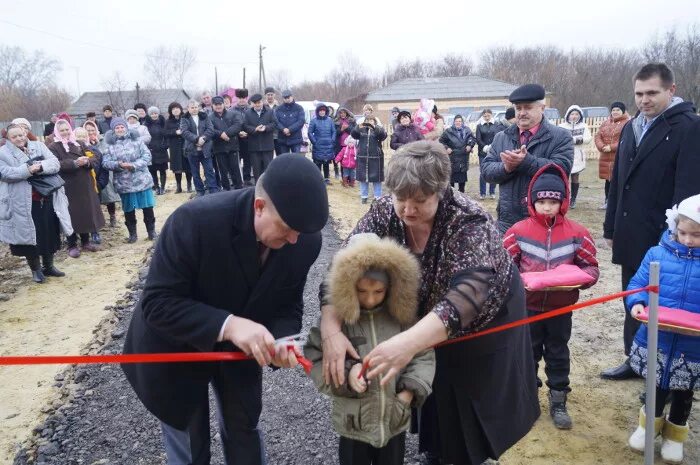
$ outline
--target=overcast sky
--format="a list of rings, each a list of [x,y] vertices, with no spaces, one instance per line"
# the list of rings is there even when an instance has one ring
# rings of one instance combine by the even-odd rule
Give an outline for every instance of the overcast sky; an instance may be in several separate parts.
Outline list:
[[[20,3],[0,0],[0,44],[21,46],[28,50],[41,49],[62,62],[63,70],[57,77],[58,83],[77,96],[79,79],[80,91],[101,90],[104,79],[118,70],[131,81],[145,84],[143,54],[159,45],[188,45],[196,50],[198,62],[189,78],[192,90],[213,86],[214,65],[218,67],[219,83],[241,84],[243,66],[247,67],[248,82],[257,72],[257,50],[260,43],[265,46],[264,61],[268,76],[278,70],[287,70],[292,82],[321,78],[336,65],[338,55],[349,50],[360,58],[367,68],[378,74],[399,58],[433,58],[447,53],[466,54],[477,60],[480,52],[494,45],[512,45],[519,46],[553,44],[568,50],[596,46],[633,48],[643,44],[650,38],[673,27],[684,29],[700,16],[700,0],[566,1],[556,0],[520,1],[431,1],[413,2],[313,0],[299,1],[268,0],[264,2],[198,1],[117,1],[61,2],[38,0]]]

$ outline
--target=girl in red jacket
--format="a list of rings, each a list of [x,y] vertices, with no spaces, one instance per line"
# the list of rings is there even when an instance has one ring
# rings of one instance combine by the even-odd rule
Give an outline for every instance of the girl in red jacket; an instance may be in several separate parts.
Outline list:
[[[599,274],[595,245],[588,230],[565,216],[569,206],[569,183],[565,172],[556,164],[549,164],[538,171],[530,182],[527,201],[530,217],[513,225],[504,235],[504,246],[513,258],[515,264],[521,272],[542,272],[566,264],[577,266],[594,279],[584,287],[590,287],[597,281]],[[544,356],[547,379],[546,383],[549,388],[550,414],[556,427],[560,429],[571,429],[572,423],[566,407],[567,394],[571,390],[569,386],[570,359],[568,345],[572,327],[572,313],[562,315],[532,323],[530,327],[536,372],[540,361]],[[575,303],[579,297],[579,289],[526,291],[527,309],[530,316],[555,309]]]

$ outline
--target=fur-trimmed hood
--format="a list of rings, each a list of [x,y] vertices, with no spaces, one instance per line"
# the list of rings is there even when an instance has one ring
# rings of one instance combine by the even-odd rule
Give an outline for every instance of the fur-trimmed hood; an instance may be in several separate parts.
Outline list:
[[[347,324],[355,324],[360,316],[360,307],[355,284],[370,269],[380,269],[386,271],[389,276],[389,290],[383,306],[401,325],[409,325],[414,323],[416,319],[418,301],[417,297],[420,277],[420,267],[418,261],[409,251],[393,240],[388,238],[380,239],[376,234],[366,233],[353,236],[347,247],[339,251],[335,256],[326,281],[328,286],[330,299],[339,317]]]
[[[114,145],[118,139],[113,130],[109,130],[105,135],[103,140],[109,145]],[[138,140],[140,136],[138,131],[133,129],[128,129],[128,137],[132,140]]]

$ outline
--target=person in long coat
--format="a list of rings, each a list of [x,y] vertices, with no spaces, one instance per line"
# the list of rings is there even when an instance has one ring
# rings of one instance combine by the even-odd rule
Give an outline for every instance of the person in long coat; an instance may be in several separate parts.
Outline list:
[[[482,121],[476,126],[475,137],[478,148],[479,165],[481,165],[488,152],[491,145],[496,134],[506,129],[510,123],[493,122],[493,114],[491,109],[485,109],[482,113],[481,117]],[[487,184],[480,172],[479,187],[479,195],[482,200],[486,198],[487,192]],[[496,183],[491,183],[488,187],[488,193],[493,200],[495,198]]]
[[[95,252],[100,248],[91,241],[90,233],[98,231],[106,224],[97,195],[97,187],[94,169],[100,166],[101,160],[99,156],[88,157],[86,153],[86,146],[76,140],[73,130],[68,122],[60,119],[56,123],[54,131],[54,142],[48,147],[60,162],[60,173],[65,182],[65,188],[69,203],[69,210],[74,233],[67,238],[69,256],[75,258],[80,256],[81,250]],[[81,247],[77,248],[78,236],[80,237]]]
[[[383,141],[387,138],[387,134],[383,127],[377,126],[377,120],[373,117],[366,117],[363,121],[361,125],[356,125],[351,132],[351,136],[357,141],[356,162],[357,179],[360,183],[360,194],[362,203],[367,203],[369,188],[369,183],[372,182],[374,191],[374,199],[380,198],[382,194],[382,186],[381,184],[384,180],[384,154],[381,145]]]
[[[476,142],[469,127],[465,126],[461,115],[456,115],[453,122],[453,126],[447,128],[439,138],[439,142],[444,145],[450,158],[452,170],[450,184],[458,186],[460,192],[465,192],[465,188],[469,166],[469,156]]]
[[[262,366],[272,363],[280,368],[297,365],[285,346],[275,347],[274,339],[297,334],[301,328],[306,277],[321,248],[321,231],[328,219],[327,192],[317,168],[308,160],[295,154],[284,154],[273,160],[255,189],[232,190],[186,203],[173,212],[167,220],[155,249],[143,293],[135,309],[125,341],[124,353],[159,353],[231,351],[235,348],[256,357],[251,361],[122,365],[127,379],[146,408],[160,420],[168,463],[209,464],[210,452],[209,383],[213,387],[218,405],[222,443],[226,464],[261,465],[265,463],[264,448],[258,427],[262,406]]]
[[[106,206],[109,216],[109,226],[114,229],[117,223],[116,218],[116,203],[121,202],[121,198],[114,188],[113,179],[113,172],[105,169],[101,169],[101,176],[97,176],[99,195],[101,204]],[[88,137],[86,144],[88,148],[96,153],[101,157],[105,150],[105,145],[100,133],[98,125],[90,121],[86,121],[83,125],[87,132]]]
[[[177,102],[171,102],[168,107],[168,117],[165,124],[165,133],[167,137],[170,159],[170,169],[175,174],[176,184],[176,194],[183,193],[182,184],[182,174],[184,173],[186,177],[186,189],[188,193],[192,193],[192,175],[190,169],[190,164],[184,152],[184,141],[180,127],[180,120],[183,114],[183,107]]]
[[[626,112],[626,107],[624,103],[620,102],[615,102],[610,106],[611,110],[610,117],[601,124],[594,138],[595,145],[599,153],[599,178],[605,180],[604,190],[605,196],[605,200],[601,208],[603,210],[607,209],[607,204],[615,159],[623,127],[631,117]]]
[[[449,189],[450,161],[443,146],[433,141],[420,141],[405,146],[393,155],[387,170],[387,182],[392,194],[375,201],[350,234],[372,233],[393,239],[406,247],[418,257],[421,267],[421,283],[419,287],[419,321],[409,329],[375,347],[364,359],[370,368],[366,374],[372,381],[387,385],[417,353],[441,342],[526,318],[525,293],[519,273],[502,244],[501,236],[491,215],[476,202]],[[427,463],[438,464],[480,465],[488,459],[496,459],[527,434],[540,414],[529,329],[523,326],[506,331],[435,348],[437,363],[432,395],[424,404],[420,416],[421,449],[426,450],[428,438],[438,439],[432,451],[440,455]],[[342,385],[345,380],[345,352],[359,359],[352,345],[342,333],[337,313],[327,298],[328,288],[321,287],[322,314],[320,328],[324,343],[324,373],[327,384]]]
[[[30,184],[29,177],[57,174],[60,168],[58,160],[42,142],[28,141],[26,131],[18,125],[12,124],[7,127],[7,144],[0,148],[0,241],[9,244],[11,255],[25,257],[32,272],[32,277],[35,282],[42,283],[46,276],[62,277],[66,275],[54,267],[54,253],[61,248],[61,232],[67,235],[73,234],[68,207],[68,201],[62,186],[49,195],[43,196]]]
[[[570,131],[574,146],[574,158],[570,176],[571,186],[570,209],[576,208],[576,202],[579,189],[579,174],[586,168],[586,153],[582,146],[589,143],[592,139],[588,126],[583,119],[583,113],[581,109],[578,105],[571,105],[566,112],[564,120],[566,120],[558,126]]]
[[[148,115],[145,121],[145,125],[151,136],[151,140],[147,144],[152,156],[152,162],[149,169],[154,182],[154,189],[157,195],[161,195],[165,194],[165,188],[167,177],[167,172],[169,159],[168,150],[168,138],[165,129],[165,118],[160,114],[160,110],[154,106],[148,108]],[[160,175],[160,184],[158,178]]]
[[[328,115],[328,106],[322,103],[315,108],[315,118],[311,120],[308,130],[308,137],[312,144],[312,157],[314,162],[323,173],[326,184],[330,186],[330,170],[329,165],[335,158],[335,140],[336,136],[335,125],[333,121]]]
[[[255,182],[262,175],[273,159],[275,145],[274,144],[274,131],[277,127],[273,110],[264,105],[261,94],[254,94],[250,99],[252,107],[247,110],[243,117],[243,130],[247,135],[247,148],[252,166]]]

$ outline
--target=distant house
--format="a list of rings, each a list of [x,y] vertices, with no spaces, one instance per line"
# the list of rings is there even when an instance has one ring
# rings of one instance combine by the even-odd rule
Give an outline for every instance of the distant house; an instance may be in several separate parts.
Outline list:
[[[185,108],[191,97],[188,93],[181,89],[166,89],[162,90],[148,89],[140,89],[138,93],[138,101],[136,90],[124,91],[113,91],[85,92],[69,107],[68,113],[79,121],[85,120],[85,113],[92,111],[96,113],[99,119],[101,116],[103,106],[108,104],[112,106],[117,114],[122,115],[125,110],[133,107],[137,103],[142,102],[147,106],[156,106],[160,109],[162,114],[167,117],[167,109],[170,103],[177,101]]]
[[[383,122],[388,120],[390,111],[394,106],[411,111],[416,110],[420,98],[429,98],[435,100],[440,114],[461,114],[466,118],[469,113],[489,108],[495,111],[503,110],[511,105],[508,100],[508,96],[517,86],[513,84],[476,75],[458,77],[422,78],[410,78],[397,81],[369,93],[366,98],[366,102],[372,104],[375,112]]]

